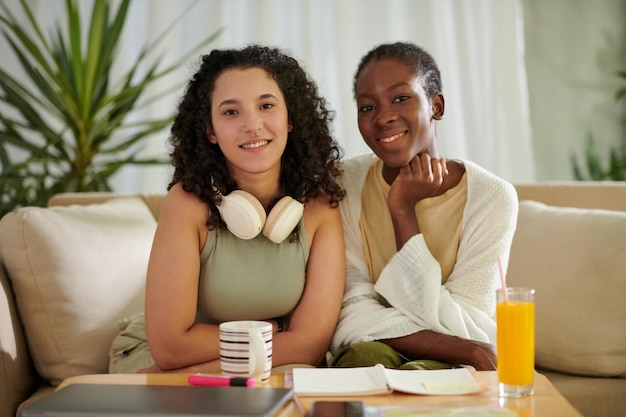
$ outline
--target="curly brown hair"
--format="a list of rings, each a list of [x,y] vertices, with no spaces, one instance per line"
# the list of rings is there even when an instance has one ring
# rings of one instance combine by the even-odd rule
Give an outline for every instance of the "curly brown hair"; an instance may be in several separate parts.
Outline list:
[[[288,136],[287,145],[281,161],[281,185],[283,193],[303,203],[324,193],[332,206],[336,206],[346,193],[337,182],[341,174],[340,162],[343,152],[331,135],[330,126],[335,114],[327,108],[326,100],[318,94],[318,88],[295,59],[278,49],[255,45],[251,45],[241,49],[213,50],[210,54],[201,56],[201,67],[189,81],[173,124],[169,141],[173,148],[170,157],[175,170],[167,189],[180,182],[184,190],[193,194],[208,204],[211,215],[208,222],[210,228],[224,225],[217,209],[222,197],[236,189],[237,184],[230,174],[223,154],[218,145],[210,142],[207,137],[207,128],[212,127],[211,112],[211,98],[217,77],[225,71],[232,69],[262,68],[275,80],[284,95],[289,117],[293,127]]]

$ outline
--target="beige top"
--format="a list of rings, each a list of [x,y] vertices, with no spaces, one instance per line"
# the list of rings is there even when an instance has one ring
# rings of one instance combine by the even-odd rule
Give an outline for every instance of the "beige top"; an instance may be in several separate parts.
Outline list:
[[[250,240],[240,239],[227,230],[217,229],[209,231],[206,243],[201,253],[201,264],[198,299],[199,320],[214,323],[233,320],[265,320],[284,316],[290,314],[299,301],[304,290],[306,266],[309,254],[309,250],[302,218],[298,226],[298,238],[295,242],[289,237],[279,244],[274,243],[261,234]]]
[[[442,284],[446,282],[456,262],[456,256],[460,241],[462,217],[466,202],[467,192],[467,181],[465,173],[458,185],[439,196],[422,200],[415,207],[416,216],[419,220],[419,226],[429,250],[440,265],[442,274]],[[365,256],[372,282],[376,282],[383,268],[397,251],[394,230],[387,202],[390,185],[386,183],[382,175],[383,161],[374,157],[364,184],[362,196],[362,213],[360,219],[360,227],[363,235]]]

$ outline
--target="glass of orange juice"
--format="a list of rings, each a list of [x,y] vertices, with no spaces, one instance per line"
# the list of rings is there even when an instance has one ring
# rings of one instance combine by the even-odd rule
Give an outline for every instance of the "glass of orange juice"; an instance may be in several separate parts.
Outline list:
[[[497,324],[497,360],[499,393],[501,397],[520,397],[532,395],[534,379],[535,316],[534,289],[526,288],[513,287],[497,290],[496,320]]]

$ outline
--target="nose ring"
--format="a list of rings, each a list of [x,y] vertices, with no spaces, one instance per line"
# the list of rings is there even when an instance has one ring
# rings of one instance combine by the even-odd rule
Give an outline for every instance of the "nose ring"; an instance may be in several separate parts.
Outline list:
[[[251,132],[253,137],[257,137],[259,136],[259,132],[261,129],[260,127],[254,128],[250,128],[245,125],[243,127],[244,131],[249,131]]]

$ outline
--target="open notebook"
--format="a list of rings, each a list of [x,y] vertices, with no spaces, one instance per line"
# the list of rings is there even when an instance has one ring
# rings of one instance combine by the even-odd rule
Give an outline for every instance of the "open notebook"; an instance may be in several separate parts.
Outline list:
[[[19,413],[20,417],[64,416],[69,417],[102,417],[106,416],[117,417],[145,417],[149,416],[172,417],[197,416],[227,417],[232,416],[272,417],[280,407],[292,397],[292,390],[280,388],[216,387],[194,386],[121,385],[117,384],[74,384],[68,386],[26,406]]]
[[[379,364],[371,367],[349,368],[297,368],[293,370],[293,386],[295,394],[302,396],[329,396],[386,394],[395,391],[399,391],[412,394],[429,395],[461,395],[477,393],[482,390],[467,368],[435,370],[409,370],[387,369]]]

